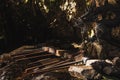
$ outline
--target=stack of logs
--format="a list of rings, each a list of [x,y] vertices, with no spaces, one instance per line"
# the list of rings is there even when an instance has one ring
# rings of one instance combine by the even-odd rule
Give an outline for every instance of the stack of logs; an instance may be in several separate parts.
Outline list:
[[[80,51],[74,52],[70,51],[56,48],[52,46],[44,46],[40,47],[32,46],[23,46],[9,53],[4,53],[4,54],[0,56],[0,80],[52,80],[50,79],[45,79],[45,75],[48,74],[56,74],[56,72],[61,72],[61,70],[64,70],[64,76],[63,74],[59,74],[59,79],[51,79],[54,80],[72,80],[64,77],[69,77],[70,79],[70,75],[65,73],[66,72],[71,74],[71,78],[76,77],[84,80],[86,79],[90,80],[89,79],[95,80],[93,79],[102,79],[102,76],[105,75],[110,75],[120,78],[119,75],[120,75],[119,70],[120,72],[120,59],[119,57],[115,57],[115,58],[111,60],[105,59],[90,59],[90,57],[86,56],[84,56],[85,52],[84,50],[80,49],[78,50]],[[54,77],[56,77],[55,75]]]

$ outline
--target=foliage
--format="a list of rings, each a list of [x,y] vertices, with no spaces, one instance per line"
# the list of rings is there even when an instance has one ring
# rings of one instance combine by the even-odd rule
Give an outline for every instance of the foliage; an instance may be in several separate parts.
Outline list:
[[[74,18],[76,18],[80,16],[85,12],[86,6],[90,6],[91,0],[1,0],[0,7],[0,14],[2,14],[5,16],[0,17],[0,21],[0,26],[3,26],[0,28],[4,28],[4,30],[0,31],[0,35],[2,34],[6,34],[7,40],[9,44],[9,45],[18,44],[18,43],[21,44],[25,42],[30,43],[39,43],[49,39],[48,38],[60,39],[64,39],[71,40],[75,39],[80,41],[81,37],[80,32],[80,28],[73,27]],[[1,19],[5,19],[3,20],[1,20]],[[3,38],[2,36],[1,38]],[[5,22],[2,22],[3,21]],[[41,40],[42,39],[44,40]]]
[[[107,76],[103,76],[103,79],[101,80],[120,80],[118,78],[111,76],[113,77]]]

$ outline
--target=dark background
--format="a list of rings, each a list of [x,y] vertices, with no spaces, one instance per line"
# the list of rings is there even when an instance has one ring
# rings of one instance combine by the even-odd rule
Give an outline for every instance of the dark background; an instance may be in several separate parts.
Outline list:
[[[0,39],[0,52],[2,53],[4,52],[8,52],[17,48],[23,45],[27,45],[38,44],[48,41],[53,40],[59,40],[57,39],[64,41],[72,41],[77,40],[79,41],[81,36],[78,34],[80,34],[80,30],[76,28],[73,28],[71,22],[69,21],[68,20],[66,16],[69,15],[68,11],[63,11],[60,9],[60,5],[66,2],[64,1],[66,0],[43,0],[46,2],[42,2],[42,0],[0,0]],[[85,1],[83,0],[84,1],[75,0],[77,4],[76,8],[77,8],[76,16],[78,16],[81,14],[84,9],[85,5]],[[44,9],[44,5],[46,5],[49,10],[48,14]],[[42,5],[41,7],[39,4],[40,2]],[[55,20],[56,18],[56,22],[52,22]],[[26,1],[28,2],[25,2]],[[80,6],[82,7],[79,7]],[[2,36],[4,37],[1,37]]]
[[[25,4],[19,2],[19,5],[16,5],[15,2],[11,2],[10,0],[0,0],[0,24],[1,36],[5,36],[0,39],[0,52],[6,52],[14,49],[18,47],[26,44],[29,45],[35,44],[43,42],[45,42],[48,38],[49,31],[47,30],[49,25],[47,22],[46,18],[44,16],[39,9],[38,11],[36,7],[35,8],[36,15],[34,15],[31,8],[30,7],[30,3],[25,5]]]

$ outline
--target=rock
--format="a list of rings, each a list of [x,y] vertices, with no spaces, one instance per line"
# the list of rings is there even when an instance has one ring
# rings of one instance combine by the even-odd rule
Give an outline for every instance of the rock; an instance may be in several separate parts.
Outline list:
[[[96,79],[101,79],[102,76],[101,73],[108,75],[110,75],[114,73],[118,75],[118,71],[116,72],[114,71],[119,70],[113,67],[113,62],[109,60],[105,60],[95,59],[89,59],[85,57],[82,57],[83,61],[83,64],[85,65],[80,66],[82,65],[78,65],[70,66],[68,70],[72,76],[82,79],[93,79],[91,80]]]
[[[103,68],[103,72],[108,75],[110,75],[111,74],[113,69],[112,68],[111,66],[106,66],[108,67]]]
[[[69,70],[68,70],[72,76],[85,80],[90,79],[100,79],[101,77],[101,75],[96,72],[92,67],[93,66],[88,66],[82,65],[84,66],[70,66]]]

